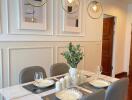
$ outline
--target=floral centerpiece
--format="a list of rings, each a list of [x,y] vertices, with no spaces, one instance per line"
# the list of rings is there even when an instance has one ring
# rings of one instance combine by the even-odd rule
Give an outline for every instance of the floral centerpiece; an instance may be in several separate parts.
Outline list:
[[[80,45],[74,45],[70,42],[68,46],[67,45],[67,50],[64,52],[62,54],[66,60],[68,64],[70,67],[70,68],[69,72],[71,76],[75,76],[77,73],[77,66],[79,63],[83,58],[83,56],[84,56],[82,51],[81,50]]]

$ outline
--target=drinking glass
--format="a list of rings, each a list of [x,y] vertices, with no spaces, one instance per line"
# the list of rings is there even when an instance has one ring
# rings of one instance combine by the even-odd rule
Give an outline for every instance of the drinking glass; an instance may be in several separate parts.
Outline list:
[[[101,74],[103,69],[102,70],[102,66],[98,66],[97,69],[97,78],[100,78]]]
[[[42,80],[43,80],[43,73],[41,72],[35,72],[34,76],[34,80],[38,82]]]

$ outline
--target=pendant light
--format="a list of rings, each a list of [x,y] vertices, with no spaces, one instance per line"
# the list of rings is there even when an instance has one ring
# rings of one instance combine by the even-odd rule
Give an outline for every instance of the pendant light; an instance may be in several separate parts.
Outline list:
[[[35,7],[40,7],[46,4],[47,2],[47,0],[27,0],[29,4]]]
[[[77,12],[78,10],[79,12],[80,2],[79,0],[61,0],[62,7],[65,12],[69,14],[72,14]]]
[[[103,10],[101,2],[94,0],[90,1],[90,2],[87,7],[87,11],[89,16],[91,17],[89,18],[96,19],[97,19],[101,17],[103,12]]]

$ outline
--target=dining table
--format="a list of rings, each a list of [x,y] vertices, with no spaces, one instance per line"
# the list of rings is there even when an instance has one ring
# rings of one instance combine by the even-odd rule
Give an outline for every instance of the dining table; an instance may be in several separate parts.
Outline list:
[[[22,84],[15,85],[0,89],[0,95],[6,100],[58,100],[60,99],[55,99],[56,93],[58,93],[58,92],[55,87],[55,83],[53,86],[49,87],[39,90],[38,91],[35,87],[34,89],[33,82],[35,81],[31,82],[30,82]],[[82,83],[73,87],[71,87],[71,89],[75,89],[80,91],[87,95],[99,90],[99,88],[96,88],[90,85],[89,82],[95,79],[96,77],[97,79],[97,74],[93,72],[88,71],[80,70],[81,74],[85,76],[85,78],[86,78],[84,82],[80,82]],[[104,75],[100,75],[100,77],[99,78],[104,80],[106,81],[110,81],[108,82],[113,83],[118,80],[119,80],[119,79],[112,77]],[[53,80],[56,82],[61,78],[65,76],[67,74],[62,74],[64,75],[60,75],[52,77],[49,77],[46,79]]]

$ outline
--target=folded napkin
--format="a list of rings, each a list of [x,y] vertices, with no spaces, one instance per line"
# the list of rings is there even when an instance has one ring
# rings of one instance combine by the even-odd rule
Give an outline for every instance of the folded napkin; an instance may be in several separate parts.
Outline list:
[[[2,94],[5,98],[10,100],[20,97],[26,96],[32,94],[31,92],[25,89],[21,86],[17,85],[17,86],[8,87],[0,90],[0,94]]]
[[[31,95],[24,96],[19,98],[13,99],[11,100],[44,100],[41,98],[42,97],[35,94],[31,94]]]

